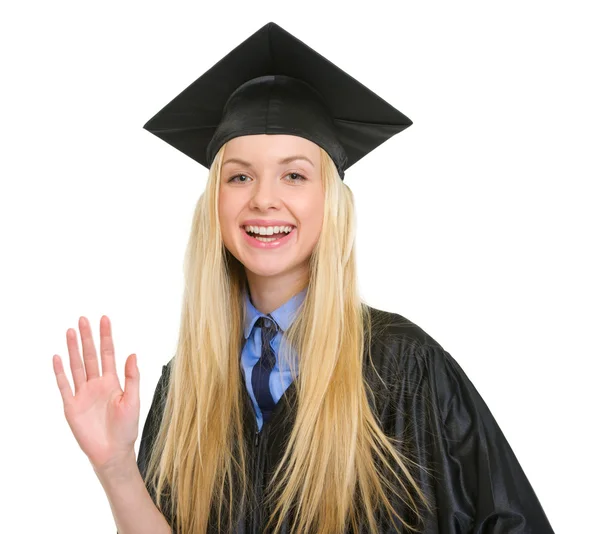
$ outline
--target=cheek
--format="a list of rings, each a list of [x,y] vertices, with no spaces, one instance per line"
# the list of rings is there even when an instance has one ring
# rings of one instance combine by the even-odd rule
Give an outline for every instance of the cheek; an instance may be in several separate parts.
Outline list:
[[[232,225],[234,224],[236,215],[231,200],[225,195],[220,194],[219,201],[219,221],[222,235],[224,239],[228,239],[232,232]]]
[[[323,199],[311,197],[303,205],[298,207],[298,216],[305,231],[305,235],[309,238],[312,244],[316,242],[321,232],[324,206]]]

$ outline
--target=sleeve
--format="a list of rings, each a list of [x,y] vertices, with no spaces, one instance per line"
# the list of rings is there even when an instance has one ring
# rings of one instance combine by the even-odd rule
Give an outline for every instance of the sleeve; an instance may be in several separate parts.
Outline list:
[[[150,456],[162,418],[170,374],[170,361],[168,365],[163,365],[161,377],[160,377],[153,396],[148,414],[145,421],[141,437],[137,458],[137,464],[143,480],[146,472]],[[148,483],[146,486],[153,501],[156,503],[156,495]],[[168,516],[164,516],[171,526],[173,520]]]
[[[449,353],[439,347],[425,347],[429,364],[434,409],[437,413],[433,452],[436,464],[442,471],[435,484],[440,532],[450,534],[468,533],[479,534],[555,534],[518,460],[486,404],[462,369]]]

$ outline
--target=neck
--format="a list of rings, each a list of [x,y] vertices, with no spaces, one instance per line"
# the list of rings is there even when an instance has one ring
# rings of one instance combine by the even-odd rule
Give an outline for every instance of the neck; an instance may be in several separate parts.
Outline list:
[[[284,273],[280,275],[266,277],[257,275],[246,269],[246,274],[248,282],[250,297],[255,308],[263,314],[268,314],[275,310],[305,288],[308,283],[308,271],[289,273]]]

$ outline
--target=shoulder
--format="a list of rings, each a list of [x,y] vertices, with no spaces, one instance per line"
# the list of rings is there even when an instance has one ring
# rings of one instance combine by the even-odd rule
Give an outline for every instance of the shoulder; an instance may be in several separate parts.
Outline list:
[[[170,360],[162,366],[161,374],[157,383],[155,389],[152,402],[153,407],[160,404],[164,407],[164,404],[169,386],[172,369],[175,363],[175,356],[172,356]]]
[[[401,355],[417,357],[421,356],[440,354],[445,352],[441,344],[420,326],[400,314],[376,308],[366,305],[369,316],[369,322],[371,333],[371,348],[375,347],[395,351],[397,355]]]
[[[162,367],[162,377],[166,378],[168,379],[175,362],[175,355],[173,355],[169,361],[165,364]]]
[[[384,378],[388,386],[395,387],[400,391],[422,398],[432,398],[445,421],[453,405],[457,411],[467,410],[471,413],[487,410],[474,385],[459,364],[449,352],[424,329],[400,314],[368,307],[371,315],[372,336],[371,345],[371,357],[367,358]],[[460,398],[460,408],[455,404]]]
[[[367,306],[370,317],[371,337],[365,339],[365,348],[370,350],[370,357],[366,358],[380,371],[384,370],[389,380],[395,381],[408,379],[413,383],[420,383],[435,390],[440,398],[453,394],[456,385],[466,383],[470,386],[470,381],[458,363],[452,356],[434,337],[420,326],[400,314]]]
[[[448,413],[453,405],[455,410],[467,411],[471,414],[478,412],[489,414],[489,410],[470,379],[456,359],[437,341],[421,327],[399,314],[369,307],[373,335],[371,343],[371,349],[374,356],[370,358],[378,369],[386,369],[390,380],[402,383],[407,382],[413,387],[425,387],[435,398],[442,413]],[[458,398],[461,402],[456,404]]]

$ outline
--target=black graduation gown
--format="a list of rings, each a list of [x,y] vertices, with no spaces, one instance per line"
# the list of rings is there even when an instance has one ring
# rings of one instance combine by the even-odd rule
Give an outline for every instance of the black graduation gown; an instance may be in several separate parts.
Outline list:
[[[553,534],[552,528],[529,482],[512,450],[485,403],[458,363],[431,337],[419,327],[400,315],[371,308],[372,316],[379,323],[383,320],[385,326],[372,341],[372,361],[385,385],[376,376],[366,357],[364,369],[365,377],[375,394],[370,401],[386,434],[399,438],[404,444],[402,450],[421,465],[433,471],[428,474],[418,470],[420,487],[426,491],[435,511],[426,513],[422,534]],[[250,462],[251,476],[259,503],[269,474],[274,470],[282,453],[294,419],[295,383],[291,383],[279,402],[271,418],[259,434],[252,403],[246,391],[245,417],[246,439],[253,452]],[[138,465],[143,477],[162,409],[161,399],[169,380],[170,362],[164,366],[142,434],[138,456]],[[268,513],[264,505],[256,506],[249,504],[240,507],[246,515],[238,523],[236,534],[262,534]],[[379,533],[405,532],[396,524],[390,525],[388,519],[379,516]],[[212,519],[209,523],[209,532],[217,532]],[[289,533],[288,522],[280,532]]]

